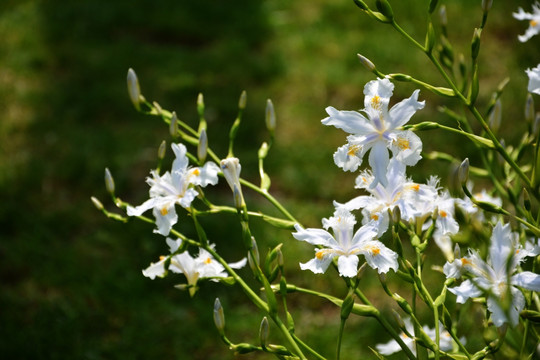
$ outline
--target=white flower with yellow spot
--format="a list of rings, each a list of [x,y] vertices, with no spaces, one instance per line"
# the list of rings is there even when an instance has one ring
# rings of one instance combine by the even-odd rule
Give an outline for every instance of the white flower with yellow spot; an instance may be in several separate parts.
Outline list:
[[[334,156],[335,164],[347,171],[355,171],[361,164],[363,156],[369,151],[369,164],[373,171],[374,178],[371,187],[375,187],[379,183],[386,187],[387,183],[386,170],[390,159],[388,148],[392,151],[394,157],[407,166],[415,165],[421,157],[422,143],[418,136],[411,131],[401,129],[410,119],[415,112],[424,107],[424,101],[418,102],[419,90],[415,90],[411,97],[400,102],[388,110],[389,100],[392,95],[394,86],[388,79],[379,79],[368,82],[365,86],[364,91],[365,96],[363,113],[352,111],[339,111],[332,107],[325,108],[329,116],[321,121],[325,125],[332,125],[351,134],[347,139],[349,143],[338,149]]]
[[[310,270],[315,273],[324,273],[334,258],[338,257],[337,264],[340,276],[349,277],[356,276],[358,269],[359,255],[364,255],[366,261],[370,267],[377,269],[379,273],[385,273],[392,269],[398,271],[397,254],[385,246],[378,240],[374,240],[377,235],[377,227],[370,223],[360,227],[354,234],[353,232],[356,221],[353,215],[345,209],[337,209],[332,217],[322,220],[324,229],[332,228],[333,235],[326,230],[310,228],[304,229],[297,224],[295,226],[296,232],[292,234],[296,239],[321,247],[315,251],[315,258],[305,263],[300,264],[301,270]]]
[[[517,235],[512,233],[509,224],[503,225],[499,222],[494,227],[487,261],[483,261],[478,252],[471,250],[468,256],[446,263],[443,270],[447,278],[458,278],[465,274],[470,274],[471,278],[464,281],[461,285],[448,289],[457,296],[457,303],[464,303],[469,297],[476,297],[486,294],[487,298],[487,306],[492,315],[492,319],[495,326],[499,327],[508,322],[516,326],[519,320],[519,314],[525,305],[525,299],[518,287],[533,291],[540,291],[540,275],[527,271],[517,273],[518,266],[525,257],[536,255],[534,251],[524,248],[519,244]],[[508,304],[507,309],[504,304]]]
[[[364,171],[357,177],[355,188],[366,190],[369,194],[356,197],[344,204],[340,204],[336,203],[336,206],[344,208],[350,211],[361,209],[364,216],[365,223],[373,220],[378,222],[379,235],[381,235],[386,231],[388,224],[388,210],[392,210],[396,206],[400,208],[401,216],[402,219],[408,221],[412,219],[414,212],[413,204],[411,200],[420,189],[421,185],[413,182],[405,176],[405,165],[393,157],[389,162],[386,175],[388,182],[386,186],[379,183],[373,187],[369,186],[373,181],[373,174],[369,171]]]
[[[228,275],[223,265],[218,262],[208,251],[201,248],[197,257],[193,257],[186,251],[179,254],[168,256],[164,256],[160,257],[160,261],[156,263],[152,263],[148,268],[142,271],[144,276],[154,279],[156,277],[165,277],[167,270],[176,273],[181,273],[185,275],[191,297],[195,294],[198,280],[203,279],[207,279],[217,282],[221,278],[227,277]],[[166,239],[171,253],[175,253],[183,242],[179,239],[175,241],[169,238]],[[246,263],[246,257],[238,262],[234,263],[228,264],[231,268],[235,269],[242,268]],[[168,261],[169,265],[168,269],[164,268]]]
[[[540,31],[540,4],[537,2],[531,6],[533,11],[534,12],[530,13],[525,12],[521,7],[518,8],[518,12],[513,14],[514,18],[521,20],[529,20],[529,26],[524,35],[519,35],[518,38],[521,42],[525,42],[535,35],[537,35]]]
[[[147,182],[151,187],[149,192],[150,198],[142,204],[136,207],[127,206],[127,214],[130,216],[140,216],[149,209],[153,209],[153,214],[156,220],[157,227],[156,232],[165,236],[168,235],[173,225],[177,223],[178,218],[175,208],[176,203],[185,208],[190,208],[192,200],[199,194],[193,187],[196,185],[204,187],[210,184],[213,185],[217,184],[219,168],[214,162],[208,162],[202,167],[189,167],[189,162],[186,152],[186,147],[182,144],[171,144],[176,157],[173,163],[171,172],[167,172],[160,176],[154,169],[151,172],[152,177],[147,178]]]

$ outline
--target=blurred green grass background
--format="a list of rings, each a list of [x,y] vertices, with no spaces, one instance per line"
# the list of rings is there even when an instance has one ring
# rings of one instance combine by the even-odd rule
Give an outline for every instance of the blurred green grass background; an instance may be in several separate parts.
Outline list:
[[[148,189],[143,179],[155,165],[157,147],[163,139],[170,141],[167,127],[157,119],[135,113],[126,93],[125,75],[129,66],[137,71],[144,96],[179,114],[180,118],[196,127],[196,99],[199,91],[205,94],[210,143],[220,156],[226,156],[226,134],[235,117],[238,97],[244,88],[248,94],[248,104],[236,148],[246,178],[257,181],[256,150],[268,138],[264,126],[265,99],[273,99],[278,119],[277,140],[267,160],[267,170],[273,179],[272,190],[305,225],[320,227],[320,219],[332,213],[332,200],[343,201],[356,195],[352,187],[354,175],[341,172],[333,163],[332,154],[345,140],[344,132],[321,126],[325,106],[354,110],[363,106],[363,85],[374,77],[357,61],[356,52],[369,57],[382,72],[404,72],[437,85],[444,84],[426,60],[392,30],[363,16],[351,1],[275,0],[200,1],[4,0],[0,3],[0,236],[0,356],[6,359],[226,359],[234,357],[220,342],[212,321],[213,300],[218,295],[224,304],[228,331],[233,342],[253,341],[262,315],[235,290],[206,282],[194,300],[171,286],[181,279],[149,280],[139,272],[166,250],[164,241],[147,225],[133,221],[126,225],[109,221],[96,211],[89,199],[94,194],[112,209],[103,185],[103,168],[109,167],[115,178],[119,197],[136,205],[146,198]],[[527,80],[523,69],[535,66],[540,59],[539,37],[521,45],[516,38],[527,27],[510,16],[520,6],[530,9],[530,1],[497,2],[482,36],[480,104],[485,104],[497,84],[508,75],[512,80],[503,96],[503,131],[510,141],[520,137],[525,126],[520,126]],[[314,299],[291,296],[293,313],[297,318],[297,333],[332,358],[340,316],[334,307]],[[270,230],[255,222],[254,232],[265,248],[284,242],[284,255],[290,266],[288,278],[301,285],[324,288],[340,297],[344,295],[341,282],[332,271],[326,277],[297,272],[297,263],[311,258],[313,249],[295,243],[288,231]],[[468,55],[473,28],[481,23],[480,1],[447,1],[450,40],[455,43],[455,52]],[[387,339],[377,324],[366,318],[349,321],[342,351],[346,359],[370,355],[367,346]],[[238,227],[233,216],[211,221],[210,237],[231,262],[241,257]],[[425,29],[426,1],[391,1],[401,25],[422,42]],[[460,158],[468,156],[474,161],[473,146],[454,136],[437,133],[421,134],[425,150],[445,150]],[[412,121],[450,121],[436,111],[438,105],[456,106],[421,91],[427,105]],[[419,181],[431,174],[449,174],[448,166],[423,160],[412,176]],[[394,102],[410,95],[414,88],[409,84],[396,84]],[[224,202],[231,201],[226,188],[217,188]],[[390,306],[373,292],[373,296],[382,307]],[[377,283],[371,271],[364,284]],[[265,209],[269,206],[253,198],[252,203]],[[193,231],[188,225],[179,225],[188,234]],[[264,355],[249,355],[244,358],[270,358]]]

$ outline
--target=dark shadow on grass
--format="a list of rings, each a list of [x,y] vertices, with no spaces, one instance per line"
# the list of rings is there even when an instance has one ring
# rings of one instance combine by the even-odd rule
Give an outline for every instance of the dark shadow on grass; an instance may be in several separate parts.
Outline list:
[[[169,141],[168,128],[155,119],[136,114],[126,94],[125,76],[129,66],[137,70],[145,96],[180,114],[185,121],[197,126],[195,100],[199,92],[204,92],[207,100],[207,117],[211,127],[211,135],[221,136],[214,145],[225,150],[226,140],[222,135],[226,133],[235,116],[238,97],[243,89],[256,91],[281,73],[280,56],[267,45],[272,33],[262,1],[93,1],[64,2],[60,0],[26,4],[35,7],[36,36],[44,40],[44,50],[31,65],[42,85],[28,101],[34,110],[24,143],[30,154],[15,179],[6,182],[1,189],[2,207],[0,222],[3,241],[0,247],[1,307],[10,311],[1,311],[0,352],[4,358],[55,359],[146,358],[222,359],[226,349],[218,345],[218,337],[212,326],[212,307],[217,285],[202,286],[202,295],[194,301],[171,286],[183,279],[152,282],[141,275],[140,270],[167,250],[163,238],[153,234],[151,226],[133,222],[128,225],[112,223],[95,210],[88,199],[97,194],[109,208],[102,181],[104,167],[111,167],[121,196],[136,203],[148,195],[144,178],[155,164],[155,151],[163,138]],[[247,121],[239,145],[253,148],[261,127]],[[264,117],[264,98],[255,99],[245,115]],[[33,53],[33,49],[14,48],[9,50]],[[9,3],[7,11],[19,5]]]

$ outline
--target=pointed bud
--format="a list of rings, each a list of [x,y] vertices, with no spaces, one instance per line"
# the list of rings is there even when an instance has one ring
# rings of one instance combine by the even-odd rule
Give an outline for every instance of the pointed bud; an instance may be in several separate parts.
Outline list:
[[[463,186],[465,186],[467,182],[469,173],[469,160],[467,157],[461,164],[458,170],[458,179],[459,183]]]
[[[204,103],[204,98],[202,93],[200,93],[198,94],[197,103],[197,109],[199,117],[202,118],[204,117],[204,110],[205,106]]]
[[[207,155],[208,147],[208,140],[206,130],[203,128],[200,133],[199,138],[197,153],[198,158],[201,163],[204,163],[205,160]]]
[[[284,265],[284,261],[283,254],[280,246],[280,248],[277,249],[277,260],[278,266],[283,267]]]
[[[114,196],[115,188],[114,180],[111,173],[107,167],[105,170],[105,183],[107,192],[112,195]]]
[[[260,326],[259,332],[259,336],[261,347],[265,348],[268,340],[269,332],[269,325],[266,315],[262,320]]]
[[[484,13],[486,13],[491,9],[493,2],[493,0],[482,0],[482,9]]]
[[[257,243],[254,237],[252,235],[251,240],[251,248],[249,252],[248,250],[248,263],[251,269],[254,273],[258,273],[257,269],[258,265],[260,262],[260,257]],[[252,255],[253,252],[253,257]]]
[[[358,57],[360,61],[365,68],[371,72],[373,72],[376,68],[372,61],[360,54],[357,54]]]
[[[525,107],[525,120],[530,124],[532,124],[535,116],[534,101],[534,100],[531,93],[528,93],[527,96]]]
[[[99,211],[103,211],[104,209],[104,207],[102,203],[96,197],[92,196],[91,199],[91,200],[94,205]]]
[[[178,123],[178,119],[175,111],[173,111],[172,114],[169,127],[170,135],[174,138],[176,138],[178,135],[179,130]]]
[[[480,47],[480,41],[482,29],[480,28],[475,28],[472,41],[471,44],[471,56],[474,61],[478,56]]]
[[[460,259],[461,257],[461,253],[460,249],[459,244],[456,243],[454,249],[454,259]]]
[[[400,206],[394,206],[394,207],[392,210],[392,219],[394,224],[399,224],[401,220],[401,211],[399,207]]]
[[[241,93],[239,100],[238,107],[240,110],[244,110],[246,106],[247,98],[247,94],[245,90]]]
[[[156,111],[159,115],[161,115],[163,110],[162,109],[162,108],[159,103],[158,103],[155,101],[153,101],[153,105]]]
[[[130,99],[134,106],[137,110],[140,110],[141,94],[138,79],[135,71],[131,68],[128,69],[127,78],[127,86],[128,92]]]
[[[215,325],[220,335],[224,334],[225,321],[223,308],[222,307],[219,298],[216,298],[214,305],[213,316]]]
[[[266,112],[265,121],[266,119],[266,125],[269,131],[272,133],[275,131],[276,125],[276,120],[274,108],[272,101],[269,99],[267,99]]]
[[[502,112],[501,108],[502,108],[501,100],[497,99],[489,115],[488,122],[491,129],[494,133],[496,133],[500,127],[502,116]]]
[[[158,149],[158,158],[159,160],[163,160],[165,156],[166,152],[166,142],[167,141],[163,140],[160,145]]]

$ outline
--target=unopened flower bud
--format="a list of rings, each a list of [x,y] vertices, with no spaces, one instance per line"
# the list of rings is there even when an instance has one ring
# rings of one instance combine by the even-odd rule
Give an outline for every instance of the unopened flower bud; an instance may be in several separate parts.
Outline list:
[[[257,243],[254,237],[252,235],[251,240],[251,248],[249,252],[248,253],[248,263],[252,271],[255,273],[257,272],[257,268],[259,263],[260,263],[260,257]]]
[[[167,141],[163,140],[160,145],[158,149],[158,158],[159,160],[163,160],[165,156],[166,152],[166,142]]]
[[[202,93],[200,93],[198,94],[197,103],[197,110],[200,118],[203,118],[204,116],[204,98]]]
[[[454,259],[460,259],[461,257],[461,251],[459,245],[460,244],[455,244],[454,251]]]
[[[272,102],[271,99],[267,99],[266,111],[265,122],[266,120],[266,125],[269,131],[272,133],[275,131],[276,125],[276,120],[274,107]]]
[[[245,90],[241,93],[238,104],[238,108],[241,110],[245,109],[247,100],[247,94]]]
[[[480,47],[480,41],[482,29],[480,28],[475,28],[472,41],[471,44],[471,56],[473,60],[477,58],[478,56],[479,51]]]
[[[392,210],[392,216],[394,225],[395,224],[399,224],[401,220],[401,211],[399,207],[400,206],[394,206]]]
[[[157,101],[152,101],[154,102],[152,103],[155,109],[159,115],[161,115],[163,110],[162,109],[162,108],[159,103],[155,102]]]
[[[138,79],[136,74],[132,68],[128,68],[127,79],[127,87],[129,96],[131,101],[137,110],[140,110],[141,94]]]
[[[276,255],[278,266],[283,267],[284,263],[283,252],[282,254],[281,248],[278,248],[277,251],[277,255]]]
[[[360,54],[357,54],[358,57],[363,66],[368,70],[372,72],[376,69],[376,68],[372,61]]]
[[[484,13],[488,12],[491,8],[493,3],[493,0],[482,0],[482,9]]]
[[[178,119],[175,111],[173,111],[172,114],[169,128],[170,134],[173,138],[177,138],[179,129],[178,124]]]
[[[198,146],[197,151],[197,155],[200,162],[203,163],[205,160],[207,155],[208,147],[208,142],[207,133],[205,129],[203,127],[200,132]]]
[[[489,115],[489,117],[488,122],[490,127],[493,132],[497,132],[500,126],[502,117],[502,111],[501,109],[502,107],[500,99],[497,99]]]
[[[469,160],[467,157],[461,164],[458,170],[458,179],[459,183],[463,186],[466,185],[468,179],[469,171]]]
[[[239,209],[243,208],[245,204],[242,192],[240,188],[235,184],[233,188],[233,195],[235,206],[238,210]]]
[[[213,316],[215,325],[221,335],[223,335],[224,331],[225,323],[224,312],[221,304],[219,298],[216,298],[214,305]]]
[[[103,211],[104,209],[104,207],[102,203],[96,197],[92,196],[91,199],[91,200],[94,205],[99,211]]]
[[[109,192],[109,194],[114,195],[115,189],[115,185],[114,180],[111,173],[107,167],[105,170],[105,184],[107,192]]]
[[[259,335],[259,336],[261,347],[265,348],[268,340],[269,332],[269,323],[266,316],[262,319],[260,326]]]
[[[241,189],[240,178],[241,166],[238,158],[233,157],[229,157],[221,161],[220,165],[223,174],[228,184],[233,192],[234,197],[237,208],[243,207],[244,201]]]
[[[525,119],[528,123],[532,123],[534,119],[535,115],[534,104],[534,100],[531,93],[528,93],[527,96],[525,107]]]

